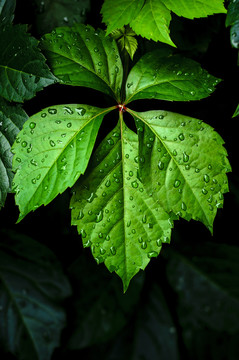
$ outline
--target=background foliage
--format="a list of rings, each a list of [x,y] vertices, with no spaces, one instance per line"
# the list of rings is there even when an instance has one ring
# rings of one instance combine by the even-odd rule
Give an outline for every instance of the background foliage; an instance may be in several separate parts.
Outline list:
[[[237,118],[232,118],[238,103],[238,96],[233,85],[238,76],[237,50],[230,45],[230,31],[233,45],[237,47],[234,34],[238,19],[234,6],[225,26],[226,15],[220,14],[203,19],[191,20],[171,14],[170,37],[181,53],[197,61],[213,75],[224,80],[218,86],[217,91],[208,98],[190,103],[160,101],[160,108],[180,113],[204,120],[221,134],[225,141],[233,171],[229,176],[230,193],[226,195],[223,211],[219,210],[214,226],[213,238],[202,224],[182,220],[175,223],[174,233],[170,247],[166,245],[157,259],[152,259],[145,272],[141,272],[133,279],[127,292],[123,295],[120,279],[92,261],[90,251],[82,248],[81,241],[74,227],[70,227],[70,213],[68,209],[70,191],[66,191],[47,206],[29,214],[21,223],[14,225],[19,215],[12,194],[8,194],[7,200],[0,216],[1,229],[0,238],[0,357],[8,359],[70,359],[78,358],[115,360],[120,359],[206,359],[233,360],[239,357],[238,347],[239,331],[237,319],[239,315],[239,262],[237,217],[239,202],[239,192],[237,135],[234,129]],[[6,151],[10,150],[13,139],[28,117],[53,104],[84,103],[105,108],[113,104],[104,95],[87,88],[71,88],[56,84],[38,92],[44,86],[55,81],[45,67],[45,73],[38,73],[37,63],[34,69],[27,70],[24,76],[32,80],[35,85],[35,93],[24,92],[24,81],[18,84],[21,88],[19,92],[7,92],[0,100],[0,120],[4,125],[0,130],[7,140],[4,144]],[[89,1],[27,1],[23,9],[18,1],[13,21],[14,4],[8,13],[12,13],[7,20],[4,12],[9,2],[0,0],[2,26],[7,26],[8,31],[17,31],[25,47],[29,46],[29,55],[35,50],[36,40],[29,33],[37,39],[55,26],[72,25],[80,21],[102,27],[100,12],[102,4]],[[138,50],[135,54],[134,62],[148,50],[156,48],[159,44],[138,36]],[[1,206],[5,201],[7,192],[10,188],[12,175],[6,162],[1,169],[7,169],[5,177],[5,188],[1,190]],[[141,111],[158,108],[158,100],[146,100],[143,104],[134,102],[134,110]],[[99,142],[116,124],[105,118],[99,134]],[[10,46],[13,67],[19,71],[18,53]],[[14,121],[7,123],[10,111],[15,113]],[[5,66],[3,52],[0,56],[0,64]],[[24,102],[23,107],[7,101]],[[0,38],[1,48],[7,47]],[[25,26],[20,24],[28,24],[28,34]],[[33,54],[36,59],[42,55]],[[24,100],[18,97],[24,93]],[[5,25],[12,21],[14,25]],[[37,61],[44,62],[43,58]]]

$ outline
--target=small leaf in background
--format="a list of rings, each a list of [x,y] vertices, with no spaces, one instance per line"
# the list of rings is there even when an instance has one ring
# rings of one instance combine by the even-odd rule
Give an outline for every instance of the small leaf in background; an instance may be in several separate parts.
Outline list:
[[[83,23],[86,21],[86,17],[91,7],[90,0],[79,0],[81,1],[73,0],[35,0],[36,14],[35,22],[37,30],[39,34],[44,34],[52,31],[56,27],[66,26],[71,26],[77,23]]]
[[[170,283],[173,288],[178,295],[178,306],[177,311],[181,326],[186,331],[191,329],[191,331],[199,329],[202,326],[218,331],[224,331],[230,334],[238,333],[239,329],[238,317],[239,315],[239,291],[238,287],[239,279],[239,251],[238,247],[223,244],[205,243],[185,248],[179,252],[169,251],[167,270],[167,276]]]
[[[0,0],[0,24],[3,25],[9,23],[11,23],[14,17],[14,13],[16,4],[16,0]]]
[[[10,352],[16,355],[18,359],[31,360],[50,360],[54,349],[60,345],[60,335],[66,321],[65,312],[62,307],[62,303],[71,293],[69,282],[65,276],[59,263],[52,252],[44,246],[30,238],[20,235],[13,234],[7,235],[7,233],[1,232],[0,251],[0,343]]]
[[[74,305],[75,312],[74,317],[74,323],[68,346],[71,349],[80,349],[104,342],[115,337],[129,321],[130,317],[134,314],[135,306],[138,302],[144,281],[144,272],[135,277],[129,289],[126,294],[122,294],[122,287],[119,278],[110,274],[104,267],[95,268],[97,265],[87,259],[86,255],[82,256],[70,267],[69,272],[73,281],[75,292],[76,290]]]
[[[126,103],[139,99],[156,99],[174,101],[181,101],[198,100],[207,97],[215,90],[215,86],[220,82],[220,80],[211,75],[205,70],[201,68],[200,64],[190,59],[185,58],[179,55],[170,55],[166,57],[163,51],[157,50],[146,54],[136,63],[129,73],[126,84]]]
[[[233,117],[235,117],[239,115],[239,105],[238,105],[234,114],[233,113]]]
[[[60,79],[61,83],[74,86],[83,86],[93,88],[111,96],[119,100],[123,74],[123,70],[121,61],[118,50],[117,45],[113,39],[109,37],[105,37],[105,32],[99,29],[95,31],[91,26],[86,26],[82,24],[72,26],[72,28],[66,27],[56,29],[50,34],[44,35],[41,45],[45,53],[54,75]]]
[[[226,19],[226,25],[227,27],[230,26],[230,38],[232,46],[236,48],[239,48],[239,1],[237,0],[231,0],[229,5],[228,7],[228,11]]]
[[[114,271],[121,277],[125,291],[127,290],[129,283],[133,276],[146,267],[152,257],[157,257],[164,242],[170,243],[171,229],[173,225],[170,217],[145,189],[138,175],[138,163],[144,159],[138,156],[138,142],[137,135],[126,126],[121,118],[117,126],[102,142],[94,154],[84,177],[81,178],[74,188],[73,196],[71,201],[72,215],[72,225],[76,225],[78,230],[82,237],[84,247],[90,247],[93,255],[97,263],[104,262],[110,273]]]
[[[120,28],[122,29],[112,31],[110,34],[115,40],[117,40],[118,45],[121,52],[124,52],[124,49],[130,56],[131,60],[133,60],[134,55],[137,49],[138,43],[135,37],[136,33],[128,26],[124,27]]]
[[[17,26],[7,25],[0,28],[0,46],[1,50],[0,55],[0,96],[10,101],[21,102],[30,99],[35,96],[36,92],[49,85],[53,84],[56,80],[45,63],[45,59],[37,47],[38,43],[36,39],[30,36],[26,31],[26,25],[15,25]]]
[[[145,297],[145,301],[140,304],[141,306],[135,326],[134,341],[134,345],[132,351],[132,360],[144,359],[177,360],[180,358],[179,354],[179,350],[177,342],[177,331],[165,298],[162,291],[159,287],[156,282],[151,284],[150,288],[147,290],[147,294]]]
[[[128,110],[134,116],[139,137],[139,156],[145,159],[144,164],[140,164],[140,176],[148,192],[151,192],[154,199],[158,200],[163,209],[168,212],[172,211],[177,215],[189,220],[192,218],[202,222],[212,231],[213,222],[217,212],[217,209],[223,206],[223,193],[228,192],[228,185],[226,173],[231,170],[222,138],[211,127],[200,120],[169,112],[163,111],[150,111],[138,113]]]
[[[14,175],[12,171],[12,158],[11,147],[15,140],[17,135],[22,128],[23,125],[28,118],[28,117],[24,110],[18,105],[13,105],[7,102],[0,97],[0,209],[2,205],[3,207],[7,194],[7,193],[11,191],[12,180]]]
[[[19,221],[29,212],[36,209],[43,204],[46,205],[67,188],[73,186],[80,175],[84,173],[93,149],[97,134],[103,118],[110,109],[102,109],[86,105],[73,104],[69,105],[60,105],[49,107],[30,117],[19,134],[13,146],[12,150],[15,155],[13,159],[13,170],[15,173],[13,189],[16,193],[15,198],[20,210]]]

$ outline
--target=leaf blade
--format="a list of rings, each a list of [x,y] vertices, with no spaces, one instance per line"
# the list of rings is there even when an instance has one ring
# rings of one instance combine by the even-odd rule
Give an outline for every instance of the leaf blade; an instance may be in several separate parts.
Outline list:
[[[9,101],[22,102],[31,99],[36,93],[45,87],[54,83],[56,79],[50,71],[45,63],[45,59],[37,47],[38,42],[26,32],[26,25],[7,25],[0,28],[1,33],[0,42],[0,46],[3,50],[0,55],[0,96]],[[17,40],[18,46],[16,47],[15,45]]]
[[[226,173],[231,170],[222,138],[211,127],[200,120],[169,112],[163,111],[151,111],[140,113],[129,110],[135,119],[138,130],[139,138],[139,156],[144,156],[146,165],[141,166],[141,173],[142,179],[151,189],[156,199],[161,199],[162,205],[168,212],[172,211],[176,214],[188,220],[192,218],[200,221],[212,231],[212,225],[218,209],[223,206],[223,194],[228,192],[228,183]],[[155,176],[157,179],[158,188],[153,189],[153,185],[156,181]]]
[[[82,237],[84,247],[90,247],[93,255],[98,263],[104,262],[109,271],[115,271],[122,279],[125,292],[131,279],[140,269],[144,269],[152,257],[156,257],[161,249],[163,242],[169,242],[172,224],[169,215],[154,202],[151,197],[147,194],[137,176],[138,161],[137,142],[137,135],[128,129],[121,119],[117,126],[112,132],[101,144],[93,159],[85,176],[76,186],[71,202],[72,214],[72,225],[76,225]],[[139,209],[136,215],[134,208]]]
[[[25,124],[22,131],[13,146],[12,150],[15,155],[13,159],[13,169],[16,173],[14,179],[14,187],[16,202],[20,210],[19,221],[28,213],[41,205],[46,205],[58,194],[63,192],[67,187],[71,187],[77,179],[86,169],[95,141],[98,131],[104,116],[110,109],[102,109],[85,105],[76,104],[72,105],[59,105],[45,109],[29,118]]]
[[[21,129],[28,117],[24,110],[18,105],[12,105],[8,103],[2,98],[0,96],[0,171],[0,208],[3,206],[8,192],[12,191],[11,190],[13,176],[12,167],[12,157],[11,148],[14,142],[17,135]]]
[[[117,46],[114,40],[110,37],[106,37],[104,32],[100,30],[95,31],[91,26],[86,26],[82,24],[76,24],[72,28],[66,27],[55,29],[52,33],[44,36],[42,41],[41,46],[45,53],[54,75],[58,77],[62,83],[75,86],[83,86],[95,89],[113,97],[119,100],[123,74],[123,70]]]
[[[126,84],[126,103],[139,99],[146,99],[144,98],[174,101],[179,101],[198,100],[207,97],[214,91],[215,87],[220,81],[220,80],[209,74],[196,62],[190,59],[185,58],[178,55],[172,55],[165,58],[163,53],[157,50],[143,56],[130,71]]]

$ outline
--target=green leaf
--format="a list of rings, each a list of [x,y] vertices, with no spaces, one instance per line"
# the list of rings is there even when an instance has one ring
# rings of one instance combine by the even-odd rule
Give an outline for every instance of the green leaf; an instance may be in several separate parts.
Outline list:
[[[128,25],[133,18],[137,16],[142,7],[144,3],[144,0],[123,0],[115,2],[114,0],[105,0],[101,10],[103,16],[103,20],[107,25],[107,30],[106,35],[110,34],[114,30],[122,28],[124,25]]]
[[[234,246],[221,244],[206,243],[195,245],[194,243],[193,249],[185,248],[182,252],[178,253],[170,251],[170,257],[168,262],[167,273],[168,278],[171,285],[178,294],[178,314],[181,325],[185,330],[189,328],[193,330],[198,329],[203,325],[210,329],[221,331],[226,331],[230,333],[234,333],[239,331],[239,325],[237,320],[239,315],[239,293],[238,289],[239,273],[239,248]]]
[[[159,0],[164,3],[167,8],[175,13],[179,16],[183,16],[183,17],[191,19],[196,18],[207,17],[207,16],[219,13],[225,13],[227,12],[224,6],[224,0],[183,0],[176,1],[172,0]]]
[[[205,70],[201,68],[200,64],[190,59],[185,58],[178,55],[172,55],[165,57],[163,52],[158,50],[145,54],[130,71],[126,84],[126,104],[134,100],[147,98],[151,99],[155,99],[175,101],[181,101],[198,100],[207,97],[215,90],[214,88],[220,81],[220,80],[211,75]]]
[[[14,13],[16,5],[16,0],[0,0],[0,24],[5,25],[3,24],[11,23],[14,17]]]
[[[27,114],[25,112],[19,105],[13,105],[8,103],[0,97],[0,209],[2,205],[3,207],[7,194],[7,193],[11,191],[11,187],[13,175],[12,168],[12,158],[11,147],[13,144],[18,133],[21,129],[24,123],[28,118]]]
[[[135,37],[136,33],[128,26],[126,27],[122,27],[121,29],[112,31],[110,35],[115,39],[116,39],[119,46],[119,48],[121,51],[122,53],[125,49],[127,52],[133,61],[133,59],[134,55],[137,49],[138,43]]]
[[[38,33],[43,34],[47,33],[51,31],[56,27],[65,26],[72,26],[76,23],[84,23],[86,20],[86,16],[90,8],[90,0],[73,1],[65,0],[45,0],[44,2],[41,0],[36,0],[36,13],[35,20]]]
[[[100,30],[95,31],[92,27],[79,24],[69,28],[70,27],[57,28],[50,34],[45,35],[42,41],[42,47],[45,51],[46,56],[53,72],[61,81],[61,83],[76,86],[83,86],[92,88],[98,90],[119,100],[123,74],[123,70],[117,46],[114,40],[109,37],[105,37],[104,31]]]
[[[15,155],[13,159],[13,171],[16,172],[14,179],[14,185],[13,189],[16,193],[15,199],[20,211],[19,221],[29,212],[36,209],[42,204],[46,205],[54,199],[56,195],[63,192],[67,187],[71,187],[86,168],[91,154],[100,125],[104,116],[111,109],[102,109],[85,105],[74,104],[76,105],[59,105],[45,109],[29,118],[16,140],[13,146],[12,150]]]
[[[151,257],[155,257],[159,254],[163,242],[169,242],[172,224],[170,217],[146,191],[138,176],[138,163],[140,159],[138,155],[138,142],[137,135],[126,126],[122,119],[122,113],[120,113],[120,121],[116,127],[102,142],[93,156],[86,173],[75,186],[71,203],[72,211],[72,224],[76,226],[82,237],[84,247],[90,247],[93,255],[97,263],[104,262],[109,271],[115,271],[122,279],[125,292],[131,279],[140,269],[144,269],[149,262]]]
[[[69,283],[63,273],[60,265],[52,252],[44,246],[30,238],[15,234],[8,236],[1,231],[0,254],[0,336],[1,342],[8,351],[16,355],[18,359],[31,360],[50,360],[54,349],[60,345],[60,335],[66,321],[65,313],[62,307],[62,303],[65,298],[69,296],[71,292]]]
[[[82,256],[70,267],[69,271],[75,285],[74,289],[76,293],[74,305],[74,323],[68,346],[71,349],[80,349],[91,346],[95,344],[105,342],[112,338],[114,338],[127,323],[129,318],[133,313],[139,299],[144,279],[144,273],[139,274],[142,276],[136,276],[132,282],[131,286],[126,294],[122,293],[120,280],[117,276],[113,276],[108,272],[106,268],[101,267],[97,269],[95,264],[89,261],[87,256]]]
[[[154,200],[159,202],[166,212],[172,211],[176,214],[188,220],[193,219],[200,221],[212,231],[213,222],[218,208],[223,206],[223,193],[228,192],[228,185],[226,173],[231,170],[222,138],[208,125],[197,119],[170,112],[162,111],[152,111],[137,113],[131,110],[128,111],[134,116],[139,137],[139,156],[144,159],[144,164],[140,166],[140,175],[145,186],[149,192],[151,191]]]
[[[239,1],[237,0],[233,0],[235,1],[230,1],[229,8],[228,6],[228,11],[226,19],[226,27],[231,26],[230,33],[230,38],[232,46],[236,48],[239,48]]]
[[[51,73],[45,63],[45,59],[37,47],[38,42],[26,32],[26,25],[18,25],[14,26],[10,25],[5,26],[0,28],[0,46],[1,50],[0,57],[0,96],[1,96],[10,101],[22,102],[31,98],[35,95],[37,91],[42,90],[44,87],[54,83],[56,79]]]
[[[170,45],[175,46],[171,39],[169,35],[169,26],[171,19],[170,11],[168,9],[161,1],[155,0],[146,0],[145,4],[137,16],[133,18],[130,24],[133,29],[137,34],[147,38],[147,39],[151,39],[155,41],[161,41]]]
[[[239,115],[239,105],[238,105],[233,115],[233,117],[235,117]]]
[[[139,304],[139,309],[138,320],[135,326],[134,339],[131,359],[134,360],[142,359],[179,360],[179,351],[177,343],[177,335],[175,326],[166,300],[158,284],[154,283],[147,289],[147,293],[145,297],[145,301]]]

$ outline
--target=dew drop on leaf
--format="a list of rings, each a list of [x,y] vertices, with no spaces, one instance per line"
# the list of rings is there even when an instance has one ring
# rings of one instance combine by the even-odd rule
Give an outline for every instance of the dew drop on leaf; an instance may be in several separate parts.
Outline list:
[[[138,182],[137,181],[133,181],[131,184],[133,188],[137,188],[138,186]]]
[[[102,210],[97,214],[96,219],[96,223],[100,223],[98,222],[102,221],[103,217],[103,211]]]
[[[51,147],[54,147],[56,145],[54,141],[52,140],[49,141]]]
[[[176,179],[174,183],[174,187],[176,188],[180,186],[181,182],[180,180]]]
[[[77,108],[75,109],[77,113],[78,114],[82,116],[86,113],[86,109],[82,107]]]
[[[36,123],[35,122],[31,122],[29,125],[30,129],[34,129],[36,127]]]
[[[57,113],[57,109],[51,108],[49,108],[48,111],[49,114],[53,115]],[[43,113],[41,116],[43,117]]]
[[[159,161],[158,166],[159,169],[162,170],[164,169],[164,163],[161,161]]]
[[[180,141],[183,141],[185,138],[183,133],[180,133],[178,137]]]

